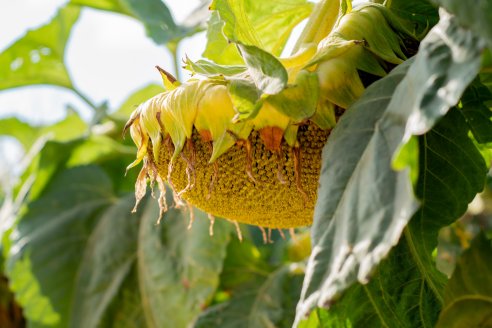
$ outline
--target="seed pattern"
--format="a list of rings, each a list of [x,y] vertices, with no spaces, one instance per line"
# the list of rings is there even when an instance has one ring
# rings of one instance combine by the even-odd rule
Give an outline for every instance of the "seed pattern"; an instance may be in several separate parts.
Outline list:
[[[177,192],[185,190],[180,195],[183,199],[206,212],[235,221],[271,228],[286,228],[311,225],[316,196],[321,162],[321,152],[330,132],[310,123],[299,127],[298,138],[299,146],[295,149],[283,142],[280,151],[274,152],[267,149],[262,141],[258,131],[253,131],[247,140],[240,141],[213,163],[208,163],[211,153],[210,141],[204,141],[197,131],[193,131],[192,140],[187,141],[194,147],[184,147],[183,156],[179,156],[170,164],[171,156],[174,150],[171,142],[164,142],[160,150],[157,171],[160,176],[172,181],[171,185]],[[249,157],[247,146],[248,142],[251,146]],[[149,159],[153,161],[149,150]]]

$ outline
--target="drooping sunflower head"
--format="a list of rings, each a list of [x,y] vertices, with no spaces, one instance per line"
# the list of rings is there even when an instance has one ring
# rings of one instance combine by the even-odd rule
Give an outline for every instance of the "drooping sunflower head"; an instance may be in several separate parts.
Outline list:
[[[126,124],[138,149],[137,159],[129,168],[143,161],[143,167],[136,185],[137,203],[144,196],[147,179],[158,184],[161,191],[159,203],[163,212],[167,207],[164,196],[166,183],[173,191],[176,204],[181,205],[186,202],[211,214],[234,221],[272,228],[287,228],[311,225],[321,165],[321,151],[339,117],[362,93],[365,87],[361,71],[376,77],[385,75],[393,66],[404,59],[403,44],[397,32],[390,33],[393,37],[380,37],[378,30],[393,31],[394,27],[384,14],[384,6],[372,4],[347,12],[340,16],[332,31],[317,45],[305,46],[293,58],[279,59],[288,74],[285,86],[274,94],[265,94],[249,65],[229,67],[201,61],[187,65],[197,72],[205,64],[228,73],[194,78],[181,85],[168,74],[163,72],[167,91],[155,96],[139,106]]]

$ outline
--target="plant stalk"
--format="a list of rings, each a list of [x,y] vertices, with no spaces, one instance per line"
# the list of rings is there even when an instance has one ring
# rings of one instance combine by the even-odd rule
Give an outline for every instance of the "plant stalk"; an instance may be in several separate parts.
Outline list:
[[[98,108],[89,98],[80,91],[74,87],[71,87],[73,88],[69,88],[78,96],[90,107],[94,110],[97,110]]]
[[[323,38],[329,34],[338,19],[340,8],[340,0],[321,0],[315,7],[308,20],[306,26],[302,32],[293,49],[292,54],[295,54],[303,45],[311,43],[319,43]]]
[[[179,41],[177,42],[170,42],[167,44],[167,48],[168,48],[170,52],[172,57],[173,69],[175,76],[175,77],[179,82],[180,78],[179,62],[178,55],[178,51]]]

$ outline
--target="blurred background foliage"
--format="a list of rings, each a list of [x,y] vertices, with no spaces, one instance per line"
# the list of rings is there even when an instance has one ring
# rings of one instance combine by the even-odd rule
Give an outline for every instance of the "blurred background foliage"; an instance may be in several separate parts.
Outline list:
[[[0,327],[184,327],[192,323],[199,327],[291,327],[304,276],[305,262],[310,253],[309,229],[298,229],[294,239],[274,231],[265,244],[262,230],[241,224],[243,242],[238,241],[234,227],[225,220],[216,220],[213,237],[209,238],[209,223],[206,215],[196,209],[170,209],[160,226],[155,224],[158,216],[157,202],[147,197],[136,214],[130,214],[135,200],[133,194],[137,170],[131,170],[125,177],[125,168],[135,158],[135,148],[130,138],[122,139],[121,132],[129,115],[139,103],[163,90],[161,86],[151,83],[134,92],[119,106],[112,106],[106,101],[95,101],[75,84],[67,65],[66,49],[73,28],[86,8],[97,9],[109,15],[124,15],[140,22],[144,27],[148,38],[169,51],[173,63],[169,70],[180,76],[179,45],[187,38],[207,28],[207,42],[203,55],[218,63],[241,63],[237,49],[224,38],[219,18],[208,11],[208,1],[201,1],[181,22],[176,22],[166,4],[159,0],[72,0],[60,8],[52,20],[26,33],[0,53],[0,90],[43,84],[65,89],[74,94],[91,111],[88,117],[81,117],[80,110],[67,104],[65,117],[54,124],[33,124],[15,116],[0,118],[0,135],[16,139],[22,148],[18,161],[3,159],[13,167],[2,167],[0,198],[1,277],[0,282]],[[435,259],[439,270],[450,277],[461,256],[481,231],[492,233],[492,180],[490,176],[485,190],[475,198],[466,214],[460,220],[441,230]],[[289,34],[312,10],[312,3],[292,0],[284,2],[284,11],[275,12],[266,2],[246,1],[248,13],[267,49],[277,55],[281,54]],[[333,326],[333,317],[319,308],[302,327]],[[191,230],[187,229],[190,211],[194,211],[197,218]],[[490,245],[477,239],[476,252],[483,252]],[[271,25],[282,29],[281,40],[271,33]],[[466,261],[473,257],[473,253],[460,259]],[[121,79],[125,79],[125,68],[121,68]],[[471,263],[480,271],[480,263]],[[358,295],[353,288],[348,295]],[[150,66],[160,63],[145,63]]]

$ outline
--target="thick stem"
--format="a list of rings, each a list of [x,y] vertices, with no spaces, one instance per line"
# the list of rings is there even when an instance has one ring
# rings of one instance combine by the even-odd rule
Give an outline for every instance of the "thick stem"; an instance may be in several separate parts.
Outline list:
[[[330,33],[338,18],[340,9],[340,0],[321,0],[315,7],[309,18],[306,26],[302,32],[293,50],[293,54],[297,52],[304,44],[313,43],[317,43]]]

